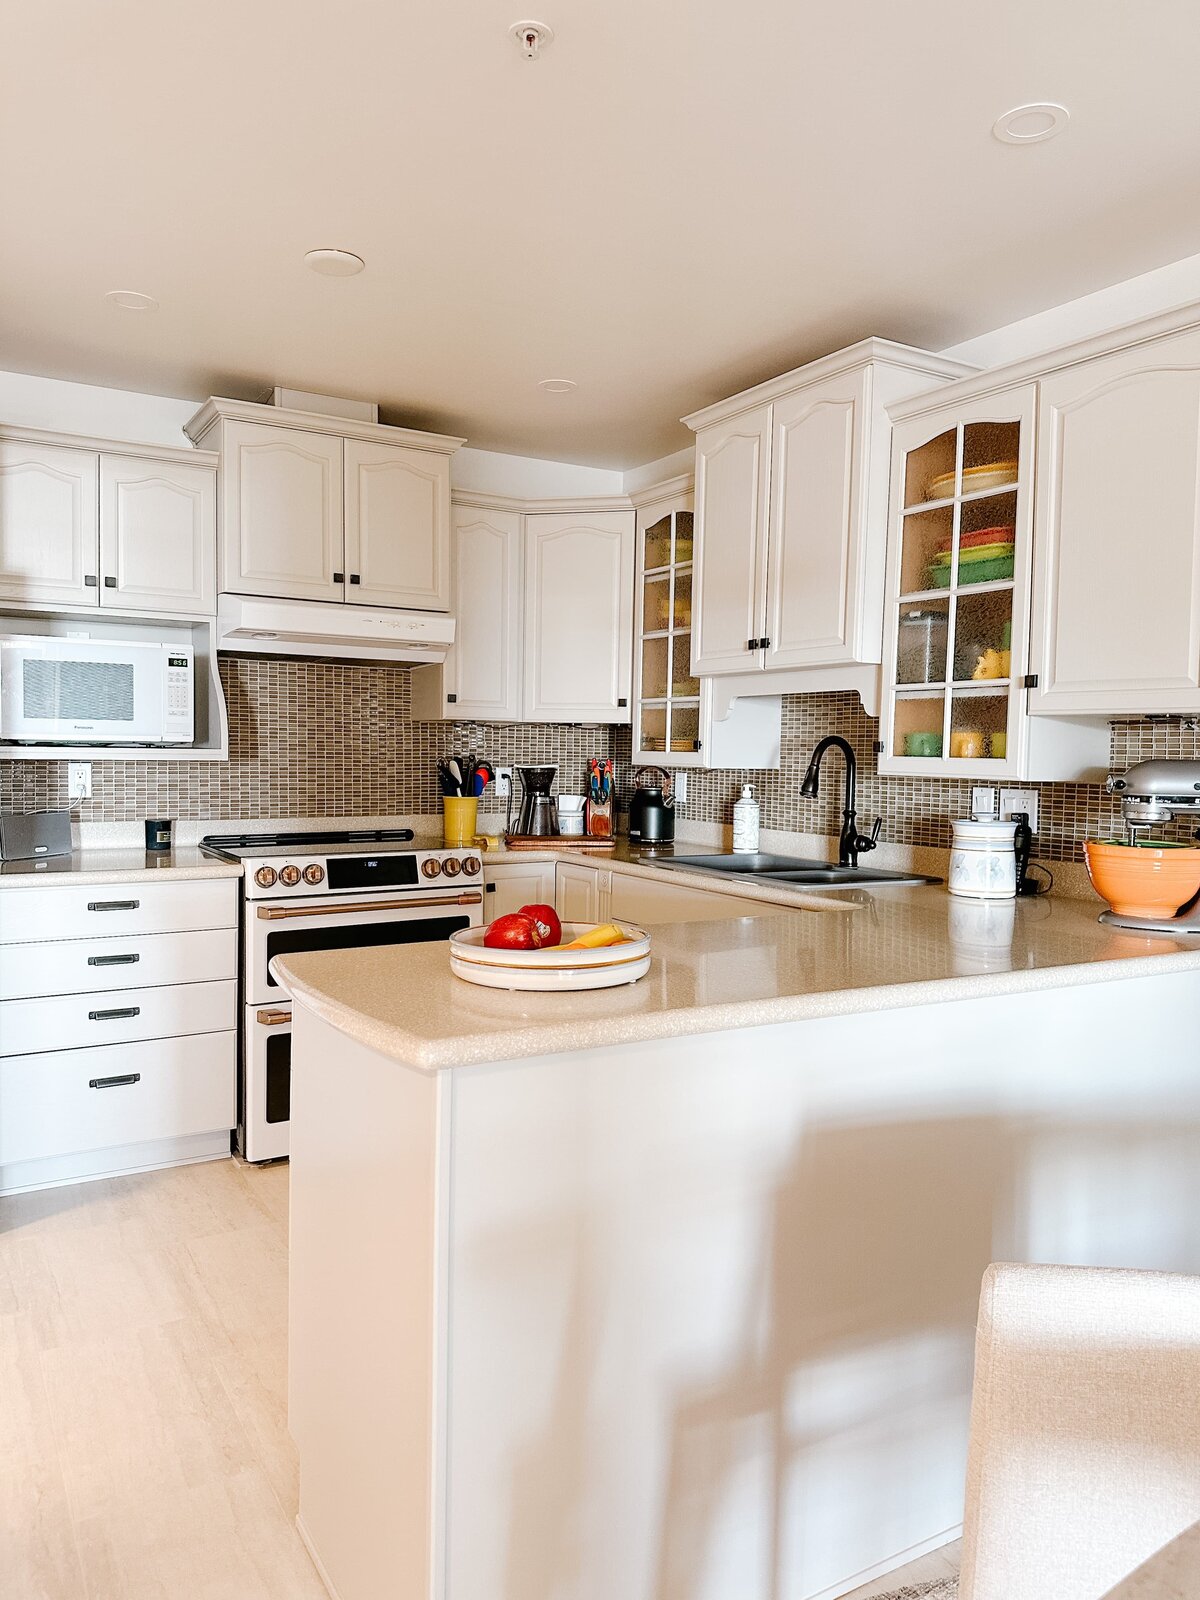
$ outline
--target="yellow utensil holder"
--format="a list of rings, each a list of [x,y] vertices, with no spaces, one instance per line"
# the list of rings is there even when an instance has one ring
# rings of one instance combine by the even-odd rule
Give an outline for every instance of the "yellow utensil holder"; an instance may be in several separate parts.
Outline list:
[[[477,831],[477,817],[478,799],[474,797],[443,797],[443,833],[445,846],[453,848],[472,845]]]

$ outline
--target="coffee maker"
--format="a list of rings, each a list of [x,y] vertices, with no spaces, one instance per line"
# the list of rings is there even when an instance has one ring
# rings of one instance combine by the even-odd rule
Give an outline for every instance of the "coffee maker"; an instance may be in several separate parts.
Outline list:
[[[514,770],[522,785],[522,794],[516,829],[512,825],[513,794],[510,786],[506,816],[506,835],[520,837],[557,835],[559,831],[556,808],[551,792],[557,773],[557,766],[517,767]]]

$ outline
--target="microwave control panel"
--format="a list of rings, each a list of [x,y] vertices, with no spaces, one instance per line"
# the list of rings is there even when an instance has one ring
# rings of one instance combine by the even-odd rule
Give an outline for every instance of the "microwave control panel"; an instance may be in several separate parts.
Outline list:
[[[193,656],[190,650],[174,646],[164,646],[165,668],[163,676],[164,688],[163,722],[164,742],[192,742],[194,731],[193,676]]]

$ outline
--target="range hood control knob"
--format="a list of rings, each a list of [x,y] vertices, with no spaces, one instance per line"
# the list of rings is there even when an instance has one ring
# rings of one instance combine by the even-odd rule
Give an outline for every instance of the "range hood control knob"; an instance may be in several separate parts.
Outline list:
[[[262,889],[273,887],[277,879],[276,871],[272,867],[264,865],[255,871],[255,881]]]
[[[451,877],[457,876],[461,870],[461,864],[458,858],[452,857],[447,857],[443,863],[443,871],[446,876]]]
[[[301,878],[300,868],[292,864],[287,864],[281,868],[279,875],[279,882],[288,887],[292,887],[298,884]]]
[[[318,863],[311,863],[304,868],[303,875],[305,882],[311,885],[319,885],[325,877],[324,867]]]
[[[427,878],[436,878],[442,872],[442,864],[437,858],[429,858],[424,861],[421,868],[422,874]]]

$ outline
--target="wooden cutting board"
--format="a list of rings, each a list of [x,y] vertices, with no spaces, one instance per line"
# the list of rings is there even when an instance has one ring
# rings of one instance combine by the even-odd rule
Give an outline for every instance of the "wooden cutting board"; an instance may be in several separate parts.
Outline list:
[[[616,841],[611,837],[549,835],[537,836],[518,836],[506,836],[505,845],[508,850],[533,849],[570,849],[607,851],[614,849]]]

